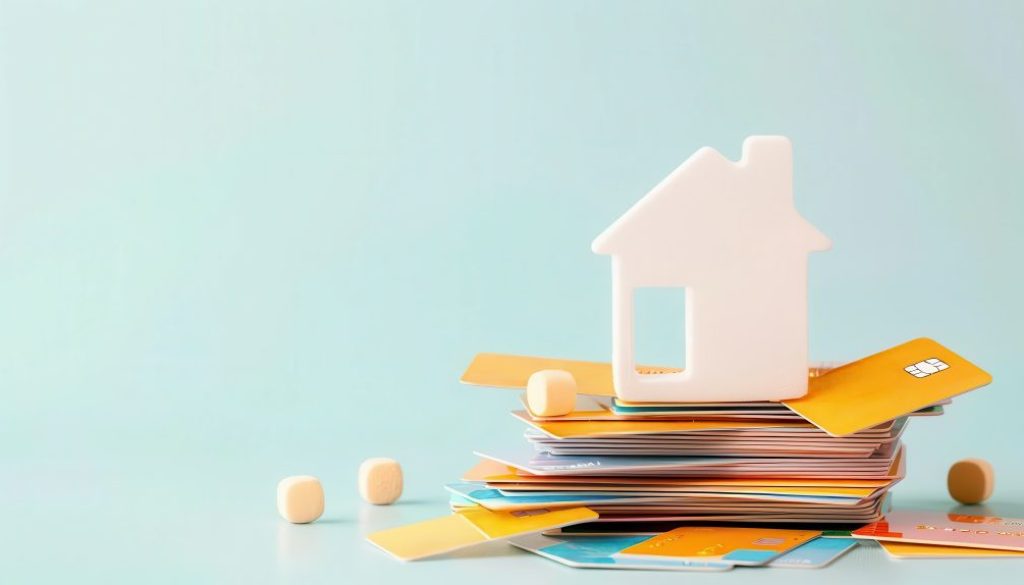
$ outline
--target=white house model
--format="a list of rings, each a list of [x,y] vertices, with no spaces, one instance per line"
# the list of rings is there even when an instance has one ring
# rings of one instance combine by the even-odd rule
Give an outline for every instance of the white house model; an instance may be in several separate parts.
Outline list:
[[[641,402],[775,401],[805,395],[808,381],[807,258],[810,252],[830,249],[831,241],[797,213],[794,205],[792,175],[792,145],[786,137],[757,135],[744,140],[742,160],[734,163],[712,148],[702,147],[593,241],[593,252],[612,256],[613,298],[613,375],[616,394],[621,400]],[[685,364],[683,372],[664,374],[640,374],[636,371],[634,340],[634,292],[641,287],[685,287]]]

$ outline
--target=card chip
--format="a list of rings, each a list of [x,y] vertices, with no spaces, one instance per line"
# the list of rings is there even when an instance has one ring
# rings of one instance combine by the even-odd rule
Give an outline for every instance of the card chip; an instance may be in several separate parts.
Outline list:
[[[949,368],[949,365],[937,358],[930,358],[923,361],[907,366],[904,370],[910,374],[918,378],[923,378],[938,372]]]

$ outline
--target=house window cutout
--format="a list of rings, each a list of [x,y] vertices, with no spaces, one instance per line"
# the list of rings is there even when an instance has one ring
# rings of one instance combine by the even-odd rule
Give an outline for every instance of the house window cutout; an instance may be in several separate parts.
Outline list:
[[[903,368],[908,373],[914,377],[921,378],[927,377],[935,373],[949,368],[949,365],[937,358],[930,358]]]
[[[675,372],[685,368],[686,345],[685,327],[686,313],[686,287],[637,287],[634,292],[634,348],[636,359],[638,373],[642,375],[664,375],[667,371]],[[656,369],[642,366],[661,366]]]

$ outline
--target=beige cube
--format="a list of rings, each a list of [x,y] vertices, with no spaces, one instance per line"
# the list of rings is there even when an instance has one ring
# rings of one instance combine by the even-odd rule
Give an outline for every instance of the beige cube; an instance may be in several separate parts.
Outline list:
[[[279,514],[288,522],[301,524],[313,522],[322,515],[324,508],[324,493],[321,483],[315,476],[292,476],[279,481],[277,492],[277,505]]]
[[[540,370],[530,376],[527,386],[527,404],[530,410],[534,415],[542,417],[554,417],[567,415],[572,412],[576,402],[577,386],[575,379],[570,372],[563,370]]]
[[[403,490],[403,475],[401,465],[396,461],[389,458],[378,457],[365,460],[360,466],[358,477],[358,486],[361,497],[369,503],[376,505],[388,505],[398,500]]]
[[[995,477],[993,466],[987,461],[980,459],[966,459],[957,462],[950,467],[947,478],[948,491],[953,499],[965,505],[973,505],[982,503],[990,497],[994,489]]]

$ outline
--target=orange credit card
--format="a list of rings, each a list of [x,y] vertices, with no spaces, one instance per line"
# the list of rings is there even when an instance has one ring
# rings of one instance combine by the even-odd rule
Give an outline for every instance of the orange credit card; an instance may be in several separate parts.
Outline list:
[[[483,459],[463,474],[460,480],[470,482],[486,482],[491,487],[511,486],[510,489],[527,489],[532,485],[543,485],[550,489],[606,489],[608,482],[621,489],[632,487],[639,490],[648,487],[661,487],[665,488],[716,487],[724,489],[782,488],[867,489],[872,492],[878,488],[889,487],[894,483],[894,479],[808,478],[776,479],[766,478],[694,478],[628,477],[603,478],[534,476],[513,467],[488,459]],[[902,458],[899,454],[889,470],[889,475],[897,476],[900,471]]]
[[[832,370],[809,380],[809,391],[804,397],[783,401],[786,406],[832,436],[845,436],[902,416],[943,400],[989,384],[992,379],[988,373],[937,342],[927,338],[919,338]]]
[[[919,338],[845,365],[829,370],[809,369],[809,392],[801,398],[782,401],[788,408],[832,436],[845,436],[915,412],[955,396],[986,385],[993,380],[988,373],[937,342],[927,338]],[[524,389],[531,374],[542,369],[561,369],[571,372],[576,379],[580,393],[601,396],[615,396],[610,364],[604,363],[495,354],[478,354],[462,376],[461,381],[466,384]],[[665,373],[679,370],[642,365],[638,370],[642,373]]]
[[[652,558],[688,561],[720,561],[740,565],[756,566],[765,564],[790,550],[818,537],[821,533],[817,531],[766,528],[684,526],[664,533],[624,549],[617,555],[632,558]]]
[[[565,370],[572,374],[576,381],[579,393],[594,396],[612,397],[616,395],[613,382],[611,363],[492,353],[481,353],[476,355],[460,378],[460,382],[470,385],[518,389],[526,388],[530,376],[540,370],[550,369]],[[680,368],[641,365],[636,368],[639,374],[661,374],[682,372]],[[809,377],[818,375],[827,369],[812,366],[808,371]]]
[[[570,372],[576,380],[579,393],[607,397],[615,396],[611,367],[608,363],[488,353],[481,353],[476,356],[461,377],[460,381],[465,384],[507,388],[525,388],[531,375],[539,370],[552,369],[564,370]],[[644,374],[669,373],[679,372],[680,369],[649,366],[640,366],[637,371]]]
[[[571,420],[566,421],[552,420],[537,421],[532,419],[526,411],[512,411],[514,416],[529,425],[552,437],[558,438],[593,437],[637,435],[656,433],[673,433],[720,430],[784,428],[813,428],[805,422],[798,419],[792,422],[739,420],[735,421],[702,420],[656,421],[615,420],[609,421]]]

